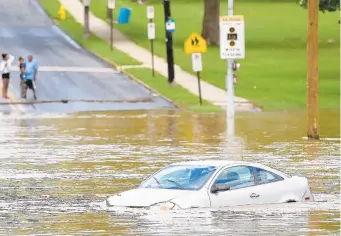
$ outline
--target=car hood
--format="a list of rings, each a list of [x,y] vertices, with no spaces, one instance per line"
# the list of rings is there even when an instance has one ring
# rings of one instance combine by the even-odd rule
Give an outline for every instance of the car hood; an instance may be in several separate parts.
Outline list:
[[[178,197],[193,193],[193,191],[184,190],[164,189],[141,188],[139,189],[135,189],[123,192],[113,196],[108,197],[107,201],[111,206],[132,207],[145,207],[150,206],[154,204],[171,200]]]

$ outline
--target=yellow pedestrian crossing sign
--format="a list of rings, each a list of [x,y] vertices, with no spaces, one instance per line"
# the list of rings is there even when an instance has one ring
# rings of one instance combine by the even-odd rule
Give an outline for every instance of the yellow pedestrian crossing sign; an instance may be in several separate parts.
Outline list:
[[[184,48],[185,54],[202,53],[208,52],[207,51],[207,45],[206,41],[202,36],[197,33],[193,32],[185,41],[184,44]]]

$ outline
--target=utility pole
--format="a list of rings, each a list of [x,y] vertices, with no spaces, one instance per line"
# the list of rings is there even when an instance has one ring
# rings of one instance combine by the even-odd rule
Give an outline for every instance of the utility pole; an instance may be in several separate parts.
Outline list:
[[[89,15],[90,9],[89,10],[90,4],[90,0],[84,0],[84,29],[84,38],[88,39],[90,35],[89,19]]]
[[[227,74],[226,78],[227,94],[227,102],[228,100],[227,107],[227,118],[228,134],[233,137],[235,132],[235,117],[234,96],[234,88],[233,73],[234,75],[233,69],[234,59],[227,59]],[[234,7],[234,0],[228,0],[228,16],[233,16],[234,12],[233,13]]]
[[[170,84],[173,83],[174,79],[174,62],[173,49],[173,45],[172,32],[169,32],[166,28],[166,51],[167,55],[168,73],[168,81]],[[163,1],[164,9],[165,25],[171,17],[170,3],[170,0],[165,0]]]
[[[308,130],[307,134],[308,138],[315,139],[319,139],[319,122],[318,115],[319,117],[318,98],[318,20],[319,0],[308,0],[308,28],[307,51],[307,106]]]
[[[108,0],[108,8],[110,12],[109,18],[110,24],[110,46],[112,52],[113,50],[113,10],[115,7],[115,0]]]

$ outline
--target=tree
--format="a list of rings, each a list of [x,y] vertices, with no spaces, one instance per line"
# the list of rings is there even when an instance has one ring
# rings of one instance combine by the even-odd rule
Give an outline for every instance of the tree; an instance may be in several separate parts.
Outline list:
[[[220,0],[204,0],[204,14],[202,30],[202,35],[206,40],[208,45],[219,45],[219,24],[220,4]]]
[[[340,1],[338,0],[320,0],[319,5],[319,10],[323,12],[333,12],[339,10],[340,10]],[[298,2],[302,7],[307,8],[308,0],[299,0],[299,2]]]

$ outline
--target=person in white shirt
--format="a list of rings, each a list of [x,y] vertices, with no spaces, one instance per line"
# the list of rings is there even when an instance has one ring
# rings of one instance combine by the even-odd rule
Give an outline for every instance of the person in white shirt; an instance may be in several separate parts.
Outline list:
[[[9,54],[6,53],[2,54],[2,60],[0,63],[0,72],[2,75],[2,97],[6,99],[9,99],[8,95],[7,95],[9,84],[11,68],[11,65],[14,60],[14,56],[13,56]]]

